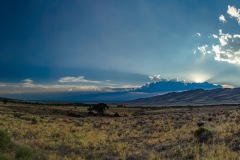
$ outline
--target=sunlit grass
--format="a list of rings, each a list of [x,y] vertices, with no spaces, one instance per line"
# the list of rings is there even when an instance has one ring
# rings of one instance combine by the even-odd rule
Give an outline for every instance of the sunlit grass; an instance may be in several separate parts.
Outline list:
[[[240,112],[238,107],[222,107],[210,109],[208,108],[195,108],[190,111],[186,106],[181,109],[177,108],[162,109],[158,110],[154,109],[122,108],[111,108],[106,113],[112,115],[117,112],[123,117],[91,117],[75,118],[64,115],[44,114],[35,114],[17,111],[13,108],[6,108],[3,104],[0,108],[0,128],[6,130],[9,134],[14,143],[18,144],[31,146],[38,159],[127,159],[207,159],[229,159],[238,160],[240,156],[240,150],[235,146],[240,144],[239,136],[240,132],[239,117]],[[193,132],[198,129],[197,122],[204,121],[204,127],[213,132],[213,139],[205,143],[201,143],[195,138]],[[51,108],[81,112],[83,115],[88,112],[86,107],[74,107],[48,106]]]

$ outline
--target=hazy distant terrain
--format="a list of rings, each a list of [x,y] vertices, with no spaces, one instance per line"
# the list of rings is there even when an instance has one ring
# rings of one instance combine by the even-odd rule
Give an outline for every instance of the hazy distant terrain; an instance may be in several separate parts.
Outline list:
[[[179,92],[174,92],[148,98],[144,98],[138,99],[131,101],[127,104],[135,106],[143,105],[144,106],[167,106],[188,105],[205,105],[226,104],[240,104],[240,88],[236,88],[234,89],[217,89],[207,90],[199,89],[187,91]]]
[[[23,94],[8,94],[3,96],[9,97],[15,99],[29,100],[48,101],[67,102],[65,101],[72,102],[98,102],[102,101],[109,102],[118,102],[134,100],[134,99],[152,97],[158,95],[160,95],[171,92],[176,92],[197,89],[213,89],[222,88],[222,86],[220,85],[215,85],[211,83],[205,82],[199,83],[171,80],[162,79],[157,82],[148,83],[138,88],[118,88],[112,89],[112,92],[106,91],[84,92],[78,92],[74,91],[70,92],[56,92],[32,94],[33,93]]]

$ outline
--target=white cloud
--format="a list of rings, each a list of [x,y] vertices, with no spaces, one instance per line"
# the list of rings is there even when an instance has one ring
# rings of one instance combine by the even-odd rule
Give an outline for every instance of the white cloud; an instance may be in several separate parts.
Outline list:
[[[231,63],[236,63],[240,64],[240,35],[236,34],[237,35],[233,35],[226,33],[228,34],[225,34],[221,32],[217,38],[219,40],[219,44],[217,45],[212,45],[212,51],[215,55],[215,60],[220,61],[225,61]]]
[[[58,80],[60,83],[71,83],[75,82],[84,83],[100,83],[100,81],[94,81],[85,79],[85,77],[83,76],[76,77],[72,77],[68,76],[69,77],[63,77]]]
[[[198,51],[204,55],[209,54],[212,52],[207,50],[208,46],[209,45],[204,45],[199,47],[198,46]]]
[[[160,75],[155,75],[153,76],[149,76],[150,80],[156,82],[161,82],[159,81],[166,82],[170,81],[177,82],[179,81],[178,77],[173,79],[167,80],[169,79],[161,78]]]
[[[139,88],[142,86],[132,85],[121,85],[117,86],[110,86],[103,88],[106,89],[128,89],[126,90]]]
[[[214,34],[212,35],[213,37],[214,38],[219,40],[221,46],[224,46],[228,44],[229,39],[230,39],[234,36],[237,36],[235,35],[231,36],[233,35],[228,34],[224,34],[222,31],[222,29],[220,29],[219,32],[219,36]]]
[[[227,13],[232,17],[230,18],[235,18],[240,25],[240,9],[238,9],[234,6],[228,6],[228,8]]]
[[[212,54],[214,54],[214,59],[217,61],[224,61],[230,63],[236,64],[240,64],[240,34],[235,34],[225,33],[224,34],[222,29],[219,29],[219,32],[217,36],[217,34],[213,34],[209,37],[212,38],[213,38],[217,40],[217,45],[216,43],[212,45],[204,45],[197,48],[199,52],[206,56],[207,53]],[[235,18],[238,22],[240,25],[240,10],[233,6],[228,6],[228,8],[227,13],[232,17],[230,18]],[[225,18],[222,14],[219,18],[220,21],[225,22]]]
[[[220,35],[224,34],[222,33],[222,29],[219,29],[219,35]]]
[[[197,48],[203,55],[206,55],[206,53],[212,54],[216,54],[215,55],[214,59],[217,61],[224,61],[229,63],[240,64],[240,35],[238,34],[232,35],[228,33],[226,34],[221,30],[219,30],[219,35],[212,35],[213,37],[214,38],[218,40],[218,44],[216,45],[212,45],[212,46],[208,48],[208,45],[205,45]]]
[[[26,79],[22,80],[23,84],[32,84],[33,82],[33,80],[32,80],[28,78],[29,79]]]
[[[23,93],[38,93],[45,92],[43,93],[50,92],[57,92],[76,91],[100,91],[101,89],[100,87],[92,85],[52,85],[34,84],[32,80],[25,79],[20,83],[1,83],[0,88],[0,94]]]
[[[0,82],[0,87],[5,87],[6,85],[7,84],[1,83]]]
[[[134,88],[138,88],[141,86],[129,85],[121,85],[110,83],[102,82],[100,83],[106,86],[89,85],[71,84],[58,84],[60,85],[54,84],[35,84],[33,80],[29,79],[25,79],[18,83],[1,83],[0,81],[0,94],[13,94],[32,93],[46,93],[65,92],[96,92],[100,91],[109,92],[110,90],[113,92],[118,91],[129,90]],[[90,81],[91,82],[98,83],[98,81]],[[82,80],[85,82],[90,80]],[[77,79],[80,81],[81,78]],[[71,79],[67,79],[69,80],[68,83]]]
[[[240,38],[240,35],[239,34],[235,34],[234,36],[233,34],[233,38]]]
[[[193,51],[193,54],[196,54],[197,52],[195,48]]]
[[[196,33],[197,36],[201,37],[201,33]]]
[[[212,34],[211,36],[214,38],[218,38],[218,35]]]
[[[118,86],[119,84],[112,83],[112,81],[110,80],[100,81],[88,80],[84,78],[86,77],[82,76],[76,77],[66,76],[68,77],[63,77],[58,80],[58,82],[63,83],[94,83],[99,85],[110,86]]]
[[[227,22],[224,16],[225,15],[220,15],[219,17],[219,21],[223,23],[226,23]]]
[[[155,76],[150,76],[148,77],[152,80],[150,81],[158,82],[162,80],[160,76],[161,75],[153,75]]]

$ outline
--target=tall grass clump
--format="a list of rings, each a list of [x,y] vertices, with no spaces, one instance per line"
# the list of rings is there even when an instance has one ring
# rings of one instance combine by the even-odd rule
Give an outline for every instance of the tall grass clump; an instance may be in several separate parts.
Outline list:
[[[0,151],[3,151],[1,152],[5,151],[10,150],[14,148],[14,144],[12,142],[10,137],[6,131],[0,130]]]
[[[28,147],[23,145],[23,146],[18,147],[15,154],[15,159],[18,160],[34,160],[35,158],[34,159],[34,154],[31,148]]]
[[[18,146],[12,142],[10,137],[6,131],[0,130],[0,160],[8,160],[13,159],[14,154],[15,152],[15,160],[34,160],[35,158],[34,154],[31,148],[28,147],[23,145],[22,146]],[[10,156],[11,155],[13,156]]]
[[[194,131],[194,135],[200,143],[204,143],[209,141],[209,140],[213,138],[213,133],[209,130],[205,128],[202,127],[198,128],[198,129]]]
[[[0,160],[10,160],[11,159],[8,155],[1,153],[0,154]]]

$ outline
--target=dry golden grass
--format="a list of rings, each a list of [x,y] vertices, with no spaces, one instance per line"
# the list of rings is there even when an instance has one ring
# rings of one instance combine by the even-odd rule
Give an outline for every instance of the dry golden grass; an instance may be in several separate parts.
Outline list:
[[[9,103],[6,105],[0,104],[0,128],[7,131],[11,137],[15,144],[27,145],[33,148],[38,159],[44,160],[45,159],[55,160],[64,159],[71,159],[75,160],[82,159],[110,159],[122,160],[157,159],[176,159],[183,160],[187,159],[206,160],[240,160],[240,107],[236,106],[200,107],[189,108],[191,107],[154,109],[148,108],[111,108],[107,111],[106,115],[114,115],[117,111],[122,117],[105,116],[107,117],[94,116],[96,117],[87,116],[87,107],[59,106],[49,106],[39,105],[33,106],[21,104],[13,104]],[[204,127],[213,133],[213,138],[206,142],[200,143],[194,135],[194,131],[198,129],[197,122],[204,122]],[[78,113],[80,118],[67,116],[69,112]]]

